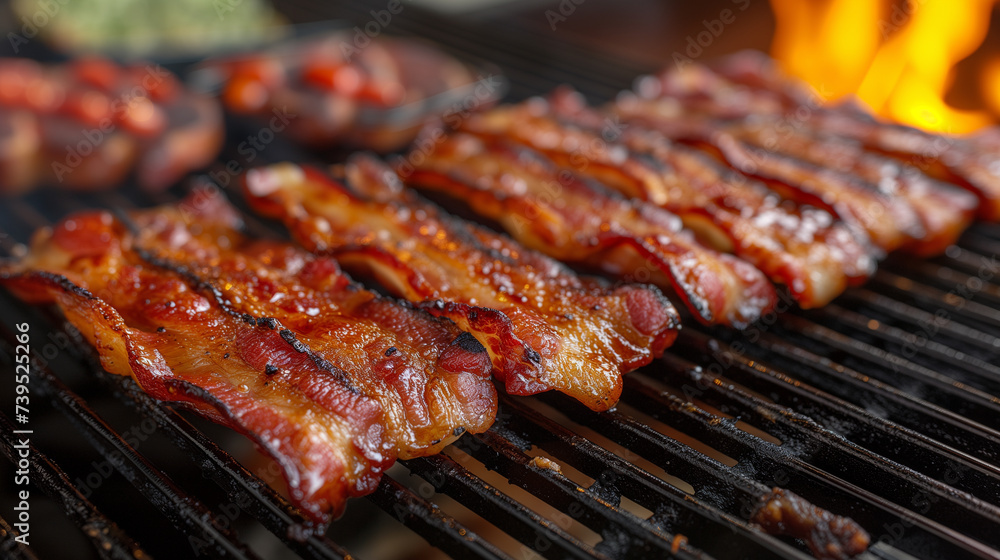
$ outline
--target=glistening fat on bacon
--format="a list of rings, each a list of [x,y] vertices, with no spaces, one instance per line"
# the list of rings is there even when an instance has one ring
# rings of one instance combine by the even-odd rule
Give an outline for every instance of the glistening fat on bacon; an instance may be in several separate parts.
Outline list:
[[[974,194],[930,177],[914,166],[880,153],[866,150],[860,142],[789,123],[777,116],[759,115],[727,120],[692,112],[685,102],[670,98],[642,99],[624,95],[614,104],[612,111],[625,120],[626,134],[632,136],[644,131],[661,133],[703,147],[720,155],[737,169],[749,175],[757,174],[781,183],[776,188],[787,196],[807,203],[825,207],[864,228],[884,250],[899,248],[921,255],[938,254],[956,240],[970,223],[979,203]]]
[[[759,182],[741,177],[697,150],[671,142],[658,133],[614,121],[614,117],[587,107],[575,93],[560,89],[550,100],[534,99],[516,106],[503,106],[473,115],[464,121],[461,129],[488,139],[495,137],[512,140],[542,152],[562,168],[603,183],[628,196],[651,202],[679,216],[703,243],[717,250],[732,253],[754,265],[776,283],[784,284],[803,308],[823,306],[850,285],[861,282],[873,272],[875,261],[867,243],[824,210],[785,200]]]
[[[409,175],[409,181],[418,188],[446,193],[469,204],[477,213],[499,222],[509,233],[524,244],[564,261],[584,264],[632,281],[650,281],[674,292],[700,321],[711,324],[748,325],[773,306],[776,295],[768,279],[754,266],[738,258],[711,250],[698,243],[675,215],[641,201],[627,200],[599,185],[588,185],[566,170],[561,171],[538,152],[500,139],[489,143],[469,134],[457,133],[443,139],[426,155]]]
[[[337,181],[315,169],[285,164],[252,170],[246,177],[246,193],[251,206],[262,213],[283,220],[298,241],[316,253],[332,255],[351,270],[370,272],[391,291],[440,316],[448,317],[474,336],[490,351],[496,374],[511,394],[526,395],[554,389],[570,395],[594,410],[606,410],[617,402],[621,392],[621,375],[651,361],[675,340],[679,320],[670,302],[654,287],[630,284],[613,287],[600,280],[578,276],[568,268],[501,235],[451,216],[404,187],[394,172],[382,163],[367,156],[354,156],[345,167],[348,182]]]
[[[661,105],[672,104],[673,100],[647,100],[623,95],[609,110],[630,125],[651,129],[673,140],[688,143],[715,155],[734,169],[748,176],[764,180],[784,197],[824,209],[866,233],[875,245],[886,252],[894,250],[923,237],[925,232],[919,218],[911,204],[887,189],[885,184],[870,184],[855,176],[817,165],[782,152],[772,151],[754,145],[728,132],[724,126],[708,118],[670,115]]]
[[[149,395],[162,400],[184,403],[218,422],[245,433],[278,462],[286,478],[291,497],[319,529],[343,508],[346,498],[373,492],[382,474],[396,459],[434,454],[465,431],[482,432],[496,417],[496,397],[487,354],[478,342],[446,321],[364,290],[341,273],[335,262],[280,242],[246,239],[233,228],[236,213],[218,198],[199,198],[180,205],[132,213],[136,233],[106,212],[84,212],[36,234],[29,254],[20,262],[0,268],[0,283],[31,303],[57,303],[71,323],[94,345],[107,371],[132,376]]]
[[[984,143],[982,139],[996,134],[996,127],[975,135],[962,137],[935,134],[906,126],[877,120],[867,108],[857,103],[824,104],[808,85],[782,74],[773,60],[759,52],[746,51],[721,59],[710,66],[694,64],[678,69],[670,69],[654,77],[646,77],[638,81],[637,93],[644,98],[672,98],[683,104],[688,114],[699,113],[729,119],[766,115],[778,116],[782,127],[808,130],[858,142],[870,152],[887,155],[912,165],[932,177],[955,184],[975,194],[979,201],[978,218],[992,221],[1000,220],[1000,156],[989,142]]]
[[[910,240],[901,249],[923,256],[940,254],[957,239],[972,222],[979,204],[976,196],[970,192],[932,178],[910,165],[884,155],[864,150],[860,143],[843,138],[820,134],[800,129],[780,129],[774,119],[748,119],[740,125],[727,127],[728,132],[759,149],[783,153],[818,167],[824,167],[840,174],[853,176],[872,185],[880,185],[883,190],[903,200],[911,206],[921,223],[924,235]]]

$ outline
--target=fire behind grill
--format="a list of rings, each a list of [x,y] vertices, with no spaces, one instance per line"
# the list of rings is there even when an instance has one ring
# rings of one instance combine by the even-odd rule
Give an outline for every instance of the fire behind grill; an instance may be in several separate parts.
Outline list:
[[[276,557],[297,555],[305,558],[384,557],[389,547],[414,547],[413,558],[425,554],[422,541],[455,558],[624,558],[678,556],[682,558],[809,558],[803,543],[766,535],[746,521],[760,496],[779,485],[836,514],[852,517],[873,536],[868,558],[1000,558],[1000,291],[997,255],[1000,226],[979,224],[943,257],[925,262],[891,258],[865,287],[854,289],[820,311],[783,311],[743,333],[688,326],[665,358],[627,377],[620,407],[598,415],[558,395],[502,400],[498,422],[487,434],[463,437],[442,455],[407,461],[392,470],[373,496],[353,502],[328,535],[299,542],[290,534],[302,517],[268,484],[281,478],[226,431],[151,400],[130,381],[103,373],[84,344],[68,335],[59,318],[0,295],[0,369],[11,371],[14,324],[29,321],[33,346],[47,365],[33,369],[32,458],[34,548],[41,557]],[[559,43],[549,37],[450,27],[416,12],[394,22],[394,30],[432,38],[454,49],[497,62],[510,78],[513,99],[544,92],[565,80],[600,102],[643,70]],[[178,192],[157,196],[128,191],[90,195],[33,194],[0,205],[0,248],[10,251],[36,228],[86,206],[125,209],[176,200]],[[35,557],[11,539],[12,496],[0,495],[0,550],[12,557]],[[4,455],[14,455],[10,409],[4,404],[0,425]],[[248,219],[250,231],[273,233],[272,226]],[[58,535],[59,542],[38,542],[40,535]],[[532,59],[538,51],[551,53],[551,60]],[[366,11],[345,14],[365,22]],[[267,157],[286,157],[276,145]]]

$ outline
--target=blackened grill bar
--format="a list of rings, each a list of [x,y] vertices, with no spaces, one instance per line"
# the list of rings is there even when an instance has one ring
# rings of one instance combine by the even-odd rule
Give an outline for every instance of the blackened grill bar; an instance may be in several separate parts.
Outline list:
[[[989,392],[996,382],[976,364],[998,354],[997,277],[985,278],[979,269],[997,249],[998,226],[979,224],[962,238],[958,249],[927,263],[887,261],[872,284],[849,290],[827,310],[785,313],[752,336],[696,327],[684,331],[671,356],[626,378],[622,410],[609,415],[572,412],[587,433],[537,412],[540,405],[574,409],[566,398],[506,399],[497,425],[484,435],[462,437],[456,447],[535,495],[549,497],[558,510],[578,519],[604,539],[593,546],[481,478],[473,465],[442,456],[407,461],[406,468],[542,556],[585,558],[659,557],[674,553],[681,558],[811,557],[801,544],[765,534],[748,523],[741,504],[728,502],[729,496],[751,497],[760,492],[771,467],[795,457],[780,484],[821,506],[860,521],[877,543],[864,558],[999,558],[995,519],[984,517],[1000,503],[997,493],[1000,438],[996,402]],[[83,357],[84,372],[101,380],[97,385],[126,395],[125,403],[163,427],[179,449],[190,455],[233,501],[252,504],[247,510],[297,554],[310,558],[339,558],[351,554],[323,537],[301,543],[287,535],[300,518],[293,507],[174,410],[150,400],[130,382],[89,370],[93,364]],[[594,96],[606,98],[637,71],[569,53],[558,55],[570,61],[552,75],[530,60],[522,42],[447,28],[430,18],[399,19],[399,31],[417,33],[522,70],[511,74],[521,95],[540,94],[567,80]],[[390,477],[369,500],[454,557],[503,558],[522,555],[503,551],[481,530],[444,513],[437,505]],[[95,199],[69,196],[54,209],[37,198],[0,209],[0,246],[10,251],[32,231]],[[103,431],[98,415],[64,386],[55,384],[45,397],[104,448],[122,435]],[[588,433],[628,434],[625,449],[667,468],[695,487],[693,497],[593,440]],[[868,465],[854,477],[901,478],[914,492],[900,495],[879,487],[864,490],[837,475],[844,454]],[[666,436],[633,415],[633,408],[739,461],[731,467]],[[588,486],[535,463],[526,450],[534,446],[598,481]],[[5,328],[15,315],[28,317],[39,333],[59,323],[0,295]],[[243,549],[242,536],[217,530],[210,545],[221,551]],[[173,508],[171,499],[136,505],[156,531],[159,507]],[[945,504],[947,511],[923,512],[925,498],[949,487],[957,489],[929,507]],[[654,512],[647,520],[623,509],[620,500],[625,497]],[[734,417],[780,438],[780,445],[742,430]],[[215,503],[177,488],[174,497],[187,504]],[[984,287],[964,296],[950,290],[978,278]],[[203,504],[208,526],[220,524],[225,514]],[[129,465],[145,464],[142,453],[123,447]],[[54,478],[59,493],[79,491],[67,478]],[[102,207],[121,205],[122,197],[109,195],[98,200]],[[140,207],[164,202],[129,193]],[[983,383],[970,389],[957,386],[958,377]],[[915,344],[906,334],[923,333],[931,343]],[[136,481],[165,474],[154,465]],[[925,358],[940,361],[946,372],[925,367]],[[142,543],[147,535],[139,531],[121,537]],[[359,22],[370,16],[360,8],[354,16]]]

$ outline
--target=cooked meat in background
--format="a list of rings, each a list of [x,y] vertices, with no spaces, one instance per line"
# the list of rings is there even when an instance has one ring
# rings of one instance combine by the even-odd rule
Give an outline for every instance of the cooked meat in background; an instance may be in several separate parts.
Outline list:
[[[557,91],[550,102],[535,98],[517,106],[500,107],[469,117],[461,129],[487,138],[499,137],[527,145],[547,155],[561,168],[559,173],[571,173],[603,183],[627,196],[651,202],[679,216],[702,243],[717,250],[734,254],[762,270],[773,282],[785,285],[803,308],[825,305],[849,285],[859,284],[874,271],[875,259],[865,238],[856,234],[824,210],[782,198],[763,184],[729,171],[698,150],[674,143],[657,132],[626,124],[603,112],[586,107],[580,98],[568,90]]]
[[[646,99],[674,99],[682,105],[685,115],[702,114],[725,119],[740,119],[752,116],[770,115],[780,117],[781,130],[804,130],[819,135],[828,135],[860,143],[866,150],[888,156],[911,165],[934,178],[954,184],[975,194],[979,198],[978,218],[991,221],[1000,220],[1000,153],[990,148],[989,131],[966,137],[938,135],[907,126],[878,120],[859,103],[823,104],[809,86],[781,74],[773,60],[760,52],[746,51],[719,60],[709,66],[697,64],[668,69],[656,76],[648,76],[638,80],[636,90],[639,97]]]
[[[270,50],[205,63],[201,71],[222,81],[222,98],[226,108],[235,113],[270,119],[276,111],[294,116],[288,124],[288,135],[309,148],[327,148],[345,145],[384,151],[402,148],[415,136],[427,118],[437,117],[455,103],[477,92],[477,104],[486,105],[502,93],[495,84],[493,90],[476,90],[478,77],[471,68],[432,46],[413,39],[376,38],[360,49],[350,31],[338,31],[321,37],[288,43]]]
[[[140,186],[153,189],[165,188],[187,173],[211,162],[221,149],[224,135],[221,109],[214,99],[185,89],[172,73],[155,64],[138,64],[126,67],[98,58],[78,59],[62,65],[45,66],[28,59],[0,58],[0,161],[0,193],[24,191],[42,183],[80,190],[96,190],[114,188],[133,172]]]

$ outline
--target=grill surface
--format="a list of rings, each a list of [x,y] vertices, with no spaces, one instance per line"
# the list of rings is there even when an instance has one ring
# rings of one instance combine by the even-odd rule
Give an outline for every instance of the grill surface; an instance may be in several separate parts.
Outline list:
[[[742,333],[688,325],[667,357],[627,377],[620,407],[600,415],[557,395],[502,400],[497,424],[485,435],[465,435],[443,455],[407,461],[393,469],[372,497],[354,502],[326,536],[300,541],[290,537],[301,517],[269,484],[281,478],[247,450],[247,443],[210,424],[153,401],[128,380],[106,374],[54,314],[22,305],[0,293],[0,369],[12,372],[14,324],[30,322],[33,348],[42,355],[32,372],[32,442],[32,551],[12,541],[13,495],[0,495],[0,549],[6,557],[155,557],[308,558],[383,557],[425,557],[424,540],[439,551],[457,558],[624,558],[677,556],[683,558],[809,558],[802,542],[765,535],[746,521],[760,496],[779,485],[832,512],[855,519],[873,536],[867,558],[1000,558],[1000,276],[997,272],[1000,226],[975,225],[944,257],[922,262],[892,257],[865,287],[851,290],[824,310],[783,312]],[[520,99],[568,81],[596,101],[605,100],[647,70],[563,43],[551,34],[450,24],[412,9],[392,20],[392,32],[433,38],[450,49],[496,62],[511,80],[510,99]],[[130,190],[81,195],[38,193],[0,203],[0,250],[15,252],[34,229],[86,207],[125,209],[176,200],[184,189],[157,196]],[[15,456],[11,400],[0,408],[0,447],[9,459]],[[277,142],[262,155],[271,160],[304,156]],[[336,15],[364,24],[370,7],[358,5]],[[312,6],[284,6],[290,18],[316,17]],[[274,235],[275,228],[249,217],[250,231]],[[7,461],[0,474],[7,481],[14,471]],[[558,471],[536,457],[547,457],[562,467]],[[5,396],[11,376],[3,374]]]

